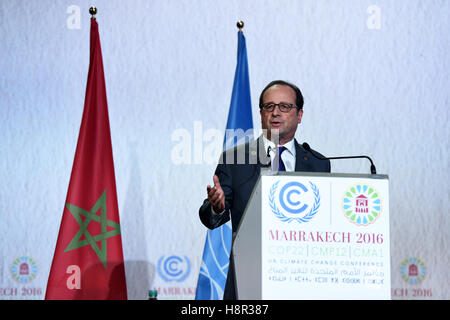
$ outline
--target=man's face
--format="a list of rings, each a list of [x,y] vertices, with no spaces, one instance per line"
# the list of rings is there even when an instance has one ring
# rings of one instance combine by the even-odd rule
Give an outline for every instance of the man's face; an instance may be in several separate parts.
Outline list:
[[[301,122],[303,110],[297,112],[297,108],[293,108],[288,112],[281,112],[277,105],[272,112],[268,112],[261,109],[260,111],[262,127],[263,131],[268,139],[273,141],[279,138],[279,144],[282,145],[289,141],[294,137],[298,124]],[[296,105],[296,95],[294,90],[288,86],[284,85],[274,85],[265,92],[263,98],[263,105],[269,103],[273,103],[277,104],[282,102]]]

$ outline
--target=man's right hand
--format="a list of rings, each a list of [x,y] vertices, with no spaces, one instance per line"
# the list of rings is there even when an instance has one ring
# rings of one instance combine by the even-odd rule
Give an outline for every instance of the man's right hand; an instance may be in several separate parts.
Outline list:
[[[208,184],[207,189],[208,199],[211,204],[213,209],[215,213],[220,213],[224,211],[225,209],[225,196],[222,188],[221,188],[219,179],[216,174],[213,177],[214,186],[212,187]]]

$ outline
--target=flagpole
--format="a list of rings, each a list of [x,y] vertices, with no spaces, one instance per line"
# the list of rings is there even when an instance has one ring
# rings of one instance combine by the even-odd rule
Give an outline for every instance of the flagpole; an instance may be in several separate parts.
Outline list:
[[[67,194],[56,245],[47,284],[45,300],[127,300],[126,281],[115,177],[104,73],[98,25],[95,18],[96,8],[92,6],[89,10],[91,15],[89,63],[84,107]]]
[[[91,14],[91,18],[95,20],[95,16],[97,13],[97,8],[93,6],[89,8],[89,13]]]
[[[242,30],[244,26],[244,22],[241,20],[239,21],[238,21],[236,25],[237,25],[239,32],[243,32]]]
[[[235,279],[235,276],[231,269],[233,265],[230,255],[233,235],[231,221],[229,220],[214,230],[207,230],[207,234],[197,284],[195,300],[217,300],[230,299],[235,297],[235,286],[231,283],[227,286],[228,274],[231,280]],[[242,31],[245,22],[239,21],[235,24],[239,30],[237,34],[238,36],[237,60],[229,111],[226,126],[226,131],[242,130],[245,134],[246,141],[253,138],[253,132],[249,135],[249,129],[253,130],[253,123],[251,103],[250,84],[248,70],[247,54],[244,35]],[[242,140],[227,137],[226,133],[224,136],[223,151],[230,149]],[[207,215],[211,214],[210,207],[202,206],[199,210]],[[227,287],[227,296],[225,294],[225,288]]]

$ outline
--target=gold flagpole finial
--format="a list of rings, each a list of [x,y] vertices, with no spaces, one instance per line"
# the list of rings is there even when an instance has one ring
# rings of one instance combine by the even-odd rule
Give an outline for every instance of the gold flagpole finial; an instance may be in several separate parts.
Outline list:
[[[95,19],[95,15],[97,14],[97,8],[93,6],[91,8],[90,6],[89,13],[91,14],[91,18],[94,19]]]
[[[244,22],[240,20],[241,21],[236,22],[238,23],[236,24],[239,30],[239,32],[242,32],[242,30],[244,26]]]

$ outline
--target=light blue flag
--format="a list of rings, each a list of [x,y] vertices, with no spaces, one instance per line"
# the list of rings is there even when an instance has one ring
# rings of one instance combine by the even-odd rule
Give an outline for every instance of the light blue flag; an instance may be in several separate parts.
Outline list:
[[[227,276],[231,248],[232,236],[231,221],[216,229],[207,231],[207,234],[196,292],[195,300],[222,300]],[[250,85],[249,81],[247,55],[245,38],[241,30],[238,34],[238,47],[237,64],[236,68],[232,95],[223,146],[224,150],[231,148],[237,144],[244,143],[253,138],[253,123],[251,107]]]

